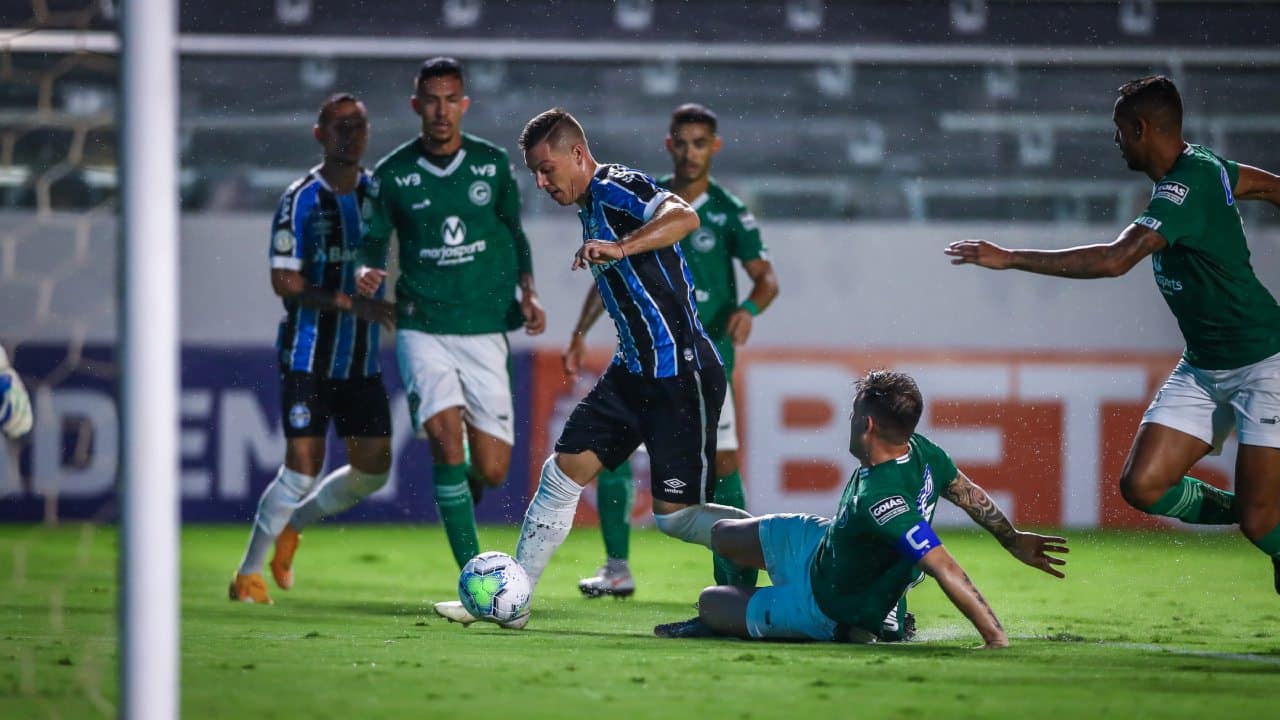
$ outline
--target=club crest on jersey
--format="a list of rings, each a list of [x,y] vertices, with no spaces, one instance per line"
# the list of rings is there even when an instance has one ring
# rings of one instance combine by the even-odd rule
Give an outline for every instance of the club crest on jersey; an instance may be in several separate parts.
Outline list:
[[[878,502],[869,509],[872,519],[879,525],[883,525],[892,519],[908,511],[908,505],[905,499],[900,496],[893,496],[885,499]]]
[[[441,228],[441,233],[443,241],[447,246],[454,247],[463,244],[466,238],[466,227],[464,222],[457,216],[449,216],[445,220]]]
[[[472,203],[478,206],[482,206],[486,205],[490,202],[492,195],[492,191],[488,183],[477,179],[470,187],[468,191],[468,196]]]
[[[1189,193],[1189,188],[1185,185],[1181,183],[1173,181],[1165,181],[1158,184],[1153,192],[1152,199],[1165,199],[1181,207]]]
[[[694,232],[691,238],[691,243],[695,250],[705,253],[713,250],[716,244],[716,237],[713,232],[704,228],[700,228]]]
[[[278,253],[285,254],[290,253],[294,250],[296,242],[293,232],[288,229],[280,229],[274,235],[272,241],[272,247]]]
[[[306,404],[300,402],[293,405],[289,412],[289,422],[292,427],[296,429],[302,429],[308,426],[311,421],[311,414]]]

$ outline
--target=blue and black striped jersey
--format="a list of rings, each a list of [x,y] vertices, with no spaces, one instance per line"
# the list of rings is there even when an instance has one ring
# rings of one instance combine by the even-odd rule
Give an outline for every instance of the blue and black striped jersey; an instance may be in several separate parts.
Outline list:
[[[356,191],[337,195],[321,177],[318,166],[289,187],[282,197],[274,220],[270,250],[270,268],[298,271],[312,286],[355,294],[355,271],[358,264],[357,251],[363,237],[360,211],[371,180],[367,173],[362,173]],[[348,312],[305,307],[296,301],[284,300],[286,315],[280,324],[277,343],[282,370],[308,372],[335,380],[371,376],[379,373],[379,327]]]
[[[722,364],[698,318],[692,276],[678,244],[658,250],[637,254],[609,264],[591,266],[605,308],[615,322],[619,343],[614,362],[622,365],[631,373],[660,378]],[[588,205],[579,211],[584,239],[618,242],[650,220],[660,205],[672,195],[647,175],[619,164],[600,165],[588,186]]]

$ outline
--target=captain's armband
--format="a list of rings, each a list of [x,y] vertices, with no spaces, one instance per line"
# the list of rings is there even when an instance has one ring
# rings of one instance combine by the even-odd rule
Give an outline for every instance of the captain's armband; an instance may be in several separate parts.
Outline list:
[[[941,541],[930,525],[925,520],[915,524],[902,535],[896,543],[897,550],[914,563],[918,563],[921,559],[933,549],[942,545]]]

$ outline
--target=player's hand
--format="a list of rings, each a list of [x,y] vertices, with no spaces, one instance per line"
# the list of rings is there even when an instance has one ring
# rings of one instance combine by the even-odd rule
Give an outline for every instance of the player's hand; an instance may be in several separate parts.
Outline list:
[[[591,265],[607,264],[625,258],[625,252],[618,243],[595,240],[585,242],[576,252],[570,269],[575,270],[585,268]]]
[[[565,375],[570,377],[576,376],[582,366],[582,359],[585,353],[585,342],[582,336],[576,333],[575,334],[569,345],[562,355],[562,365]]]
[[[356,286],[358,294],[368,297],[375,295],[382,284],[386,276],[386,272],[380,269],[361,266],[356,272]]]
[[[521,294],[520,306],[524,321],[525,333],[531,336],[541,334],[546,328],[546,314],[535,291],[525,289]]]
[[[944,249],[944,253],[950,257],[952,265],[972,264],[992,269],[1001,270],[1008,269],[1011,265],[1012,254],[1006,249],[984,240],[963,240],[954,242]]]
[[[752,330],[754,318],[747,310],[740,308],[732,313],[726,325],[726,332],[732,343],[736,346],[740,346],[745,344]]]
[[[1055,536],[1044,536],[1029,532],[1017,532],[1012,542],[1005,546],[1013,556],[1024,563],[1059,578],[1064,578],[1065,574],[1055,566],[1065,566],[1066,560],[1055,554],[1068,554],[1067,539]]]
[[[979,650],[988,650],[1001,649],[1009,647],[1009,642],[1007,636],[1002,631],[1000,635],[987,641],[984,645],[977,648]]]
[[[395,307],[393,303],[383,300],[359,296],[352,297],[351,312],[362,320],[379,324],[389,330],[395,330]]]

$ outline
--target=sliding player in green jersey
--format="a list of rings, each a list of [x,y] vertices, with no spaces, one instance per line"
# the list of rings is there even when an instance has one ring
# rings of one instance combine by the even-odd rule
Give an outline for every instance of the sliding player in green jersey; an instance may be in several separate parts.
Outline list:
[[[746,509],[745,495],[739,470],[738,443],[732,382],[736,346],[747,342],[755,318],[778,296],[778,284],[754,217],[739,199],[711,178],[711,162],[722,146],[716,114],[700,104],[684,104],[673,111],[666,146],[673,162],[673,174],[658,181],[690,204],[699,213],[701,227],[681,240],[681,249],[694,280],[698,316],[722,358],[729,383],[717,430],[715,503]],[[634,494],[629,461],[613,471],[606,469],[599,475],[597,501],[607,560],[594,576],[580,581],[579,590],[588,597],[631,595],[635,587],[628,563],[631,506]],[[564,357],[566,373],[576,373],[585,350],[585,334],[604,309],[597,293],[591,292]],[[718,557],[713,564],[716,583],[755,586],[758,572],[752,568],[736,568]],[[742,264],[753,285],[745,300],[739,302],[734,260]]]
[[[1276,591],[1280,593],[1280,307],[1254,273],[1236,200],[1260,198],[1280,207],[1280,176],[1220,157],[1204,146],[1186,143],[1182,134],[1183,105],[1174,83],[1161,75],[1126,82],[1114,106],[1115,140],[1130,169],[1146,174],[1155,184],[1148,206],[1113,242],[1058,250],[1009,250],[979,239],[953,243],[945,250],[955,264],[973,264],[994,269],[1012,269],[1071,278],[1117,277],[1126,273],[1142,259],[1151,256],[1157,286],[1177,321],[1186,343],[1184,355],[1144,415],[1120,479],[1120,491],[1130,505],[1145,512],[1197,524],[1239,524],[1242,533],[1272,560]],[[1239,441],[1234,494],[1184,475],[1204,456],[1217,453],[1234,425]]]
[[[453,58],[428,59],[417,72],[412,107],[421,120],[422,132],[379,161],[365,215],[371,261],[360,279],[362,292],[373,293],[387,274],[375,260],[394,232],[397,238],[400,276],[396,285],[397,357],[415,432],[430,439],[433,462],[434,495],[453,555],[460,567],[480,551],[472,503],[483,488],[501,485],[508,473],[515,430],[506,332],[523,326],[531,336],[545,329],[545,316],[534,288],[530,248],[520,222],[520,200],[506,150],[461,131],[462,118],[471,102],[465,91],[462,66]]]
[[[946,595],[977,628],[987,649],[1007,646],[1008,639],[994,612],[930,526],[939,495],[964,509],[974,521],[990,532],[1016,559],[1061,579],[1065,560],[1055,555],[1067,552],[1066,539],[1017,531],[985,492],[958,470],[946,452],[914,431],[923,411],[923,399],[914,379],[900,372],[872,371],[858,381],[851,414],[849,450],[862,463],[845,488],[834,519],[799,514],[779,514],[740,520],[720,520],[712,529],[712,549],[732,561],[767,570],[774,585],[762,589],[718,585],[704,589],[698,601],[698,618],[654,627],[660,637],[734,636],[747,639],[873,641],[880,635],[883,619],[908,589],[926,574],[936,579]]]

